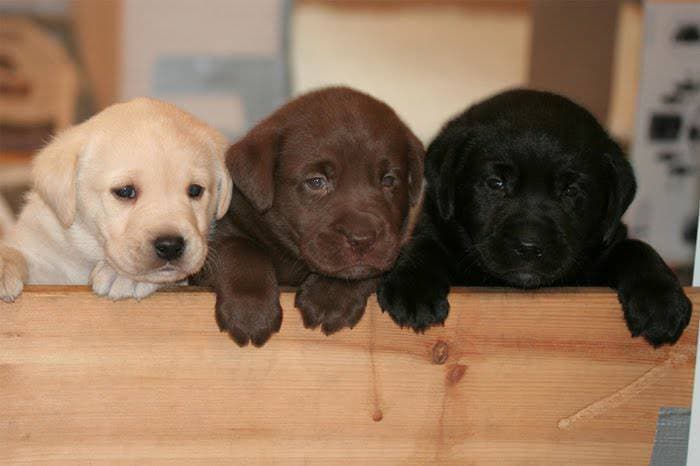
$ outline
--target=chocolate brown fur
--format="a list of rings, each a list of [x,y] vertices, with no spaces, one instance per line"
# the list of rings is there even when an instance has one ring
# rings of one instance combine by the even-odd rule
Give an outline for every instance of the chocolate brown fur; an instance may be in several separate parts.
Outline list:
[[[218,325],[240,345],[251,343],[261,347],[281,326],[282,314],[279,298],[279,286],[299,286],[295,305],[300,309],[306,328],[320,327],[327,334],[355,325],[362,317],[368,296],[375,290],[378,276],[393,266],[401,245],[409,236],[423,196],[423,168],[424,150],[420,142],[389,106],[369,96],[347,88],[328,88],[301,96],[282,107],[255,127],[227,152],[227,165],[235,182],[230,212],[217,224],[211,247],[212,253],[209,262],[196,281],[214,287],[217,293],[216,314]]]

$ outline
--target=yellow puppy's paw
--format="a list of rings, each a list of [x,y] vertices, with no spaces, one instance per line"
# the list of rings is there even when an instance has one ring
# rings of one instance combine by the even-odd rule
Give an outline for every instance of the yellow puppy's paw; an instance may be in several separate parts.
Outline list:
[[[7,302],[13,302],[22,293],[24,282],[27,277],[27,267],[25,259],[17,250],[8,247],[0,246],[0,300]]]
[[[90,283],[94,292],[99,295],[107,297],[113,300],[119,300],[132,298],[138,300],[145,298],[157,290],[161,285],[151,283],[135,281],[116,272],[113,267],[105,261],[100,261],[91,272]]]

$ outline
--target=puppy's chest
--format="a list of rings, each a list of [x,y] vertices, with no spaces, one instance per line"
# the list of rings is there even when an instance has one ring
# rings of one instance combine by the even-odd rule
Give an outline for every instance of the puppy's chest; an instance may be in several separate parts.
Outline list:
[[[286,254],[273,254],[273,262],[278,283],[282,286],[299,286],[306,279],[310,272],[309,268],[301,258],[290,256]]]

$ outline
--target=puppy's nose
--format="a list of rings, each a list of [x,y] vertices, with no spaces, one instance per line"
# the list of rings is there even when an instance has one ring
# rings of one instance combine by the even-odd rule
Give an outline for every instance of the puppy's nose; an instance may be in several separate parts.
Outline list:
[[[349,228],[341,225],[336,228],[346,239],[346,241],[353,251],[357,254],[361,255],[367,252],[375,242],[378,234],[373,229]]]
[[[517,242],[515,248],[515,252],[517,255],[529,260],[541,257],[543,254],[543,250],[537,242],[526,240],[522,240]]]
[[[154,246],[157,256],[162,259],[169,261],[177,259],[182,255],[185,249],[185,241],[183,237],[179,236],[160,236],[154,242]]]

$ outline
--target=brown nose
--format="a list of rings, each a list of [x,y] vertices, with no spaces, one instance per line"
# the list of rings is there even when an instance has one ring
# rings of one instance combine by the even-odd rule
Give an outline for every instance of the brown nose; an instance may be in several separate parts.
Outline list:
[[[370,249],[377,239],[377,231],[369,226],[364,227],[357,225],[343,225],[341,224],[336,226],[336,230],[345,237],[347,243],[356,255],[363,255]]]

